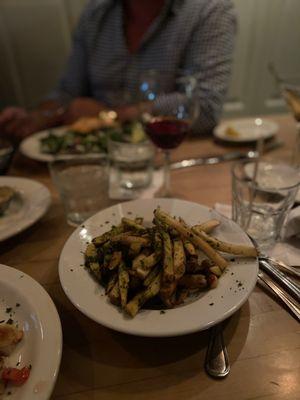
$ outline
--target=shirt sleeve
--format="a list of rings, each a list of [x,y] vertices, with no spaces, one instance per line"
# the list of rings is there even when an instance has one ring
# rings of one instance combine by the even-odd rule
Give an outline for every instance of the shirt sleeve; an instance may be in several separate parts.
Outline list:
[[[74,31],[71,51],[64,71],[57,88],[50,93],[47,97],[47,100],[56,100],[62,103],[67,103],[75,97],[86,96],[89,94],[89,83],[87,67],[87,53],[86,38],[87,40],[86,31],[90,15],[90,7],[89,3],[84,10]]]
[[[197,109],[197,117],[194,126],[195,133],[198,134],[211,131],[218,122],[221,115],[223,103],[229,86],[237,23],[235,14],[232,3],[228,0],[218,1],[212,1],[208,2],[195,26],[190,43],[186,50],[183,63],[183,69],[192,74],[196,79],[196,85],[194,93]],[[154,110],[162,110],[167,114],[173,110],[183,98],[176,92],[160,96],[155,100]]]

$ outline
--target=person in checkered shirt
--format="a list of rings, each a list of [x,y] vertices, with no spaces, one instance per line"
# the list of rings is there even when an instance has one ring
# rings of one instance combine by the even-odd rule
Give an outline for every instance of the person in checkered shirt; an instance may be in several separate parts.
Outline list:
[[[9,134],[19,133],[23,136],[44,128],[72,122],[82,116],[96,116],[104,109],[115,109],[121,120],[137,118],[142,110],[152,111],[159,110],[167,115],[180,99],[177,92],[175,79],[179,70],[187,70],[196,78],[197,83],[195,91],[199,107],[199,114],[196,126],[199,134],[211,131],[219,121],[230,78],[237,24],[232,0],[90,0],[84,9],[74,33],[73,44],[65,70],[57,87],[35,111],[29,112],[21,108],[8,108],[0,113],[0,129]],[[158,95],[153,102],[140,105],[138,95],[138,87],[141,75],[150,69],[158,71],[164,76],[161,88],[164,94]],[[124,105],[120,100],[120,92],[126,93],[128,101]]]

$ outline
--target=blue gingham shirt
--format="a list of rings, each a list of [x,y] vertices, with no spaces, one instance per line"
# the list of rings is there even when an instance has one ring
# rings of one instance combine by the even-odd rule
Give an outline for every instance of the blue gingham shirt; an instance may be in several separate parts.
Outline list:
[[[164,94],[156,97],[154,105],[167,115],[181,100],[175,84],[175,78],[179,69],[187,70],[197,78],[196,92],[199,108],[197,123],[197,131],[210,131],[218,122],[229,83],[236,30],[236,18],[231,0],[167,0],[162,12],[152,24],[143,39],[139,51],[131,54],[127,48],[123,25],[123,9],[122,0],[90,0],[84,10],[74,34],[73,46],[66,68],[58,88],[49,96],[65,102],[77,97],[84,96],[92,97],[112,107],[118,105],[120,89],[130,94],[132,102],[138,101],[138,89],[141,74],[150,69],[161,71],[163,78],[161,83]]]

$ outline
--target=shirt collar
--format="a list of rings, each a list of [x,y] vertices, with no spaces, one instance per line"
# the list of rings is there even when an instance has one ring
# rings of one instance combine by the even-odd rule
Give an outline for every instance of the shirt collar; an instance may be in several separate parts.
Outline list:
[[[171,10],[172,13],[177,14],[180,9],[182,5],[185,0],[168,0],[170,4]],[[95,9],[101,6],[102,7],[103,7],[111,5],[117,1],[115,0],[94,0],[94,7]]]

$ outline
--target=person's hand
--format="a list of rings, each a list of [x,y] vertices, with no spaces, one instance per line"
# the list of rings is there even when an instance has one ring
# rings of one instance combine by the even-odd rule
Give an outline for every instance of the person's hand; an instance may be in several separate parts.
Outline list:
[[[104,104],[95,100],[91,98],[84,97],[80,97],[75,99],[70,103],[67,111],[64,117],[64,124],[70,124],[82,117],[93,117],[98,116],[98,113],[108,108]]]
[[[136,119],[140,116],[140,112],[138,107],[135,105],[129,105],[127,106],[123,106],[113,109],[116,111],[118,118],[119,121],[122,122],[131,121]]]
[[[5,130],[5,126],[15,120],[21,119],[26,117],[27,116],[27,112],[24,108],[18,107],[8,107],[1,111],[0,114],[0,130]]]
[[[56,125],[55,121],[54,121],[42,112],[38,111],[33,111],[25,114],[23,116],[19,115],[19,117],[11,120],[10,122],[6,123],[2,131],[4,135],[20,140],[29,135],[36,132]]]
[[[131,105],[123,106],[116,108],[115,109],[116,112],[118,116],[118,120],[122,122],[131,121],[138,119],[143,113],[150,113],[151,115],[152,109],[152,104],[149,102],[142,102],[144,103],[140,103]]]

